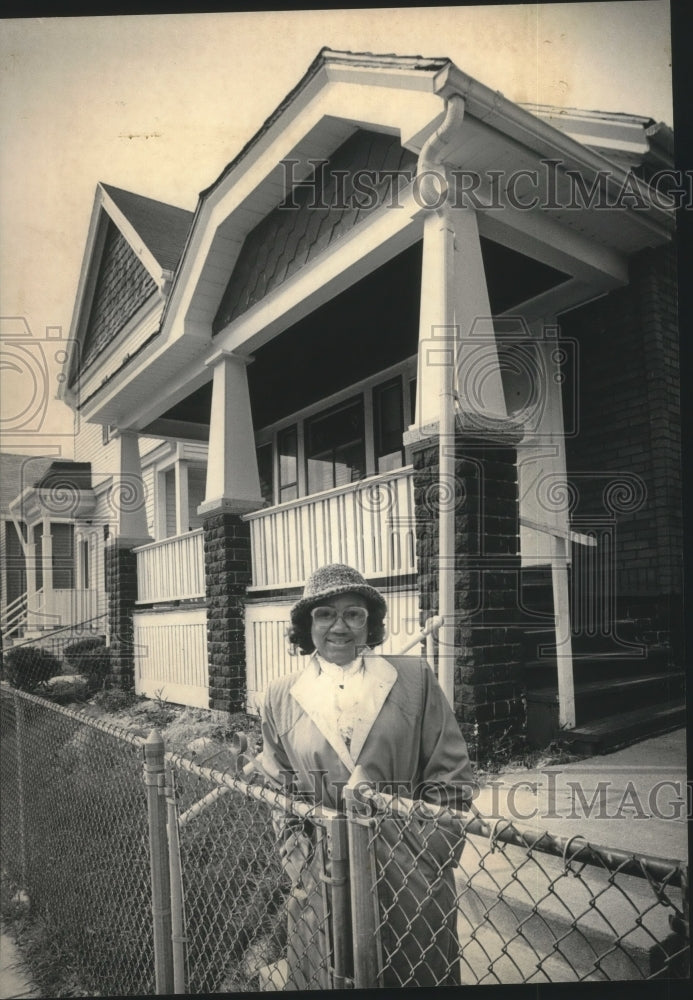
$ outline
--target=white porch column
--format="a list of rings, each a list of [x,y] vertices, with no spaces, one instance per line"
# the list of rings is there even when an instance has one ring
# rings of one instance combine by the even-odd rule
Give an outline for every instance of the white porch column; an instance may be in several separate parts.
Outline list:
[[[51,523],[49,518],[42,518],[43,530],[41,545],[41,553],[43,588],[42,617],[45,625],[50,624],[49,618],[54,614],[53,575],[53,549],[51,529]]]
[[[235,513],[244,513],[263,506],[258,473],[246,367],[250,359],[219,350],[206,363],[213,368],[213,382],[205,502],[199,507],[199,514],[206,515],[213,511],[224,510]]]
[[[176,535],[183,534],[189,530],[189,504],[188,481],[188,462],[178,459],[175,465]]]
[[[440,396],[444,386],[445,369],[453,365],[458,337],[454,324],[453,284],[454,280],[454,230],[447,210],[427,212],[424,219],[423,258],[422,265],[418,355],[416,413],[416,428],[423,432],[427,426],[435,425],[436,431],[440,413]]]
[[[32,627],[37,623],[38,619],[35,613],[37,609],[37,545],[32,541],[27,541],[24,546],[27,602],[27,625]],[[33,538],[33,529],[28,527],[29,538]]]
[[[155,486],[155,508],[154,531],[156,540],[161,540],[167,537],[167,501],[166,488],[167,484],[166,471],[161,472],[156,472],[155,477],[156,481]]]
[[[457,393],[458,410],[473,417],[486,416],[497,419],[507,417],[495,336],[482,257],[476,214],[472,208],[455,208],[446,204],[440,210],[427,212],[424,223],[416,414],[416,425],[420,432],[427,426],[437,423],[440,415],[440,396],[445,384],[445,368],[452,364],[455,368],[454,387]]]
[[[116,433],[120,443],[120,460],[118,477],[114,477],[112,488],[112,502],[117,518],[116,537],[123,543],[134,545],[151,541],[147,528],[146,501],[139,449],[139,438],[136,432],[122,430]]]

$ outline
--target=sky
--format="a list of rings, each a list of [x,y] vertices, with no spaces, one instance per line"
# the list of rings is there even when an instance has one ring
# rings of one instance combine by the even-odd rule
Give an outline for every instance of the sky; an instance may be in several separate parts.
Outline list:
[[[0,22],[0,310],[2,415],[0,447],[6,451],[71,455],[72,413],[54,399],[62,355],[58,336],[68,337],[96,184],[99,180],[192,210],[199,192],[210,185],[298,80],[321,48],[449,57],[464,71],[514,101],[633,113],[672,123],[669,0],[617,2],[304,11],[11,19]],[[16,346],[30,337],[32,352],[39,342],[48,365],[48,383]],[[35,406],[38,392],[45,396],[45,413]]]

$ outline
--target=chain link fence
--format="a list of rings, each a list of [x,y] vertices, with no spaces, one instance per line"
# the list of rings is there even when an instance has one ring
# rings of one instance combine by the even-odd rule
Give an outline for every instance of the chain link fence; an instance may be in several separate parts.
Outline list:
[[[357,976],[357,986],[421,986],[635,980],[687,977],[690,957],[689,949],[687,868],[680,863],[591,845],[583,837],[561,838],[546,832],[527,831],[505,819],[489,825],[477,812],[466,814],[376,793],[364,785],[352,810],[353,821],[360,829],[371,862],[363,868],[370,876],[361,890],[370,927],[365,940],[375,940],[375,955]]]
[[[174,802],[169,828],[177,826],[174,836],[173,867],[180,865],[182,950],[179,960],[184,969],[176,984],[190,993],[201,993],[334,988],[333,930],[342,941],[346,927],[346,914],[335,914],[329,883],[332,853],[332,827],[344,818],[268,788],[248,783],[234,773],[246,759],[239,752],[228,770],[210,770],[179,755],[168,755],[169,809]]]
[[[144,739],[4,685],[0,690],[2,741],[2,867],[13,886],[24,889],[54,930],[57,946],[79,969],[83,987],[95,995],[323,990],[357,987],[630,980],[688,975],[687,870],[681,863],[587,845],[586,840],[528,831],[503,819],[492,825],[480,815],[384,795],[365,783],[345,789],[345,815],[244,778],[243,769],[255,750],[240,735],[231,746],[207,747],[204,758],[166,752],[160,736]]]
[[[96,995],[153,993],[154,965],[147,807],[142,774],[142,740],[113,727],[60,707],[30,694],[3,689],[0,694],[0,722],[2,735],[0,817],[2,867],[11,885],[26,892],[35,908],[50,928],[58,953],[69,955],[78,972],[84,989]]]

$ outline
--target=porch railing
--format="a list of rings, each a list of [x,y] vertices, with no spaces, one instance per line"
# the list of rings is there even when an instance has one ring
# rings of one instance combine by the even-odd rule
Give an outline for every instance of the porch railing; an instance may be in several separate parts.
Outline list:
[[[104,594],[94,589],[57,589],[47,590],[43,588],[36,592],[34,605],[29,608],[29,624],[38,627],[79,624],[92,620],[106,610],[106,599]]]
[[[5,607],[0,622],[4,636],[8,638],[17,633],[19,635],[27,623],[28,603],[28,596],[25,591]]]
[[[416,572],[413,468],[409,466],[246,515],[251,527],[252,586],[257,589],[300,585],[317,568],[328,563],[341,562],[354,566],[367,577],[402,576]]]
[[[197,530],[138,547],[134,550],[137,557],[138,605],[184,599],[201,598],[205,596],[205,581],[203,529]]]

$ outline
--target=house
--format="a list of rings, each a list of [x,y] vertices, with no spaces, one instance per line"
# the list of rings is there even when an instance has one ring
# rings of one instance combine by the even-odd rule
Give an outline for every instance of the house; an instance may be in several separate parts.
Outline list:
[[[388,651],[402,649],[432,613],[443,614],[435,666],[466,734],[480,744],[526,727],[536,743],[564,730],[584,746],[601,747],[682,722],[679,452],[672,134],[668,127],[634,115],[519,106],[471,78],[448,60],[323,51],[271,117],[200,198],[194,215],[102,184],[98,185],[77,296],[62,398],[76,410],[93,444],[75,456],[110,476],[111,504],[97,539],[108,589],[108,627],[116,675],[142,692],[222,710],[254,706],[268,679],[297,667],[284,640],[289,610],[311,570],[331,560],[354,564],[388,596]]]

